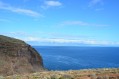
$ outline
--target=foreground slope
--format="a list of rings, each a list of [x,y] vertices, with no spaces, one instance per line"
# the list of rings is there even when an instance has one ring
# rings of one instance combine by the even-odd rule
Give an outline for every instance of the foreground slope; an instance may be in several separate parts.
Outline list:
[[[63,71],[46,71],[29,74],[21,75],[5,76],[7,77],[0,76],[0,79],[119,79],[119,69],[117,68],[111,68],[113,69],[108,68],[105,68],[101,69],[91,69],[77,70]]]
[[[30,73],[34,72],[41,71],[45,68],[43,68],[43,63],[42,58],[36,50],[29,45],[27,44],[23,41],[9,37],[8,37],[1,35],[0,36],[0,75],[5,75],[3,76],[10,75],[19,74]]]

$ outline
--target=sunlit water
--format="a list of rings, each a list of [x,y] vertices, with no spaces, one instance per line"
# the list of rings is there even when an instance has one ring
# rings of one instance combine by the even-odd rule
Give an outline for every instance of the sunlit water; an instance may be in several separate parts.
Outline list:
[[[35,49],[42,55],[44,63],[44,66],[50,70],[75,70],[80,69],[97,68],[106,68],[119,67],[119,48],[117,47],[79,47],[71,46],[73,47],[67,46],[34,46]]]

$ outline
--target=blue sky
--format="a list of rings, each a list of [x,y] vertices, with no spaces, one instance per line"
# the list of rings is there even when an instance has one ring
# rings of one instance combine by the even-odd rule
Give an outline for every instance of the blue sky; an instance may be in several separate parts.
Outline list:
[[[9,36],[24,40],[25,41],[32,45],[64,45],[62,46],[67,45],[71,46],[75,45],[88,46],[86,45],[95,46],[119,46],[119,19],[119,4],[118,6],[119,1],[117,0],[0,0],[0,25],[1,29],[0,34]]]

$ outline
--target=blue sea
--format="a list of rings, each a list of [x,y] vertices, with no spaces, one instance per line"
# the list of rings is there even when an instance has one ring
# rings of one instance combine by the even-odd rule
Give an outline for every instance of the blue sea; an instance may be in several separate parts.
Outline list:
[[[119,47],[86,47],[70,46],[34,46],[35,49],[42,55],[44,64],[45,67],[50,70],[77,70],[81,69],[98,68],[118,68],[119,66]]]

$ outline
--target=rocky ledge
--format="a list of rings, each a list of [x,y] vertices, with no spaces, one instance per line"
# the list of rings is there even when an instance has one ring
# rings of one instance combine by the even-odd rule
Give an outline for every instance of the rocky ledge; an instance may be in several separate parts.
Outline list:
[[[19,74],[23,74],[37,72],[42,71],[44,70],[42,57],[41,56],[36,50],[29,45],[25,43],[25,42],[18,39],[13,39],[15,38],[8,37],[1,35],[0,36],[0,75],[6,76],[8,75]]]

